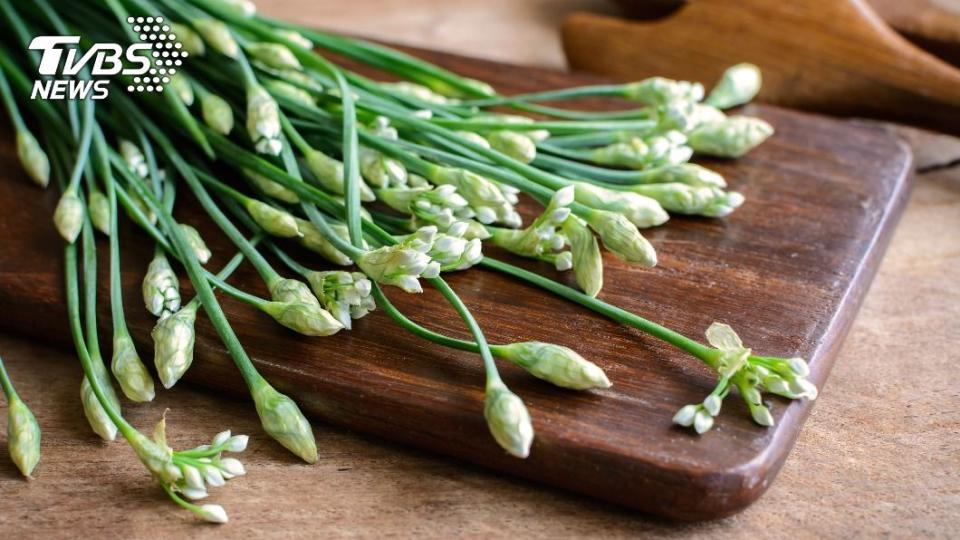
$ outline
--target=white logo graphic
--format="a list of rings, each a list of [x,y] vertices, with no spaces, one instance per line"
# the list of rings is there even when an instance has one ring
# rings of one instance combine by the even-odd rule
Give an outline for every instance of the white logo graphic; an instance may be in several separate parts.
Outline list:
[[[138,36],[140,41],[125,48],[115,43],[97,43],[92,45],[87,52],[78,58],[78,49],[71,46],[80,44],[80,36],[37,36],[29,43],[29,49],[42,51],[38,72],[44,78],[34,81],[31,99],[61,100],[66,99],[89,99],[100,100],[106,98],[109,92],[109,80],[105,78],[119,75],[132,77],[132,82],[125,87],[128,92],[161,92],[188,55],[162,17],[128,17],[127,22]],[[72,79],[86,66],[90,67],[91,80]]]

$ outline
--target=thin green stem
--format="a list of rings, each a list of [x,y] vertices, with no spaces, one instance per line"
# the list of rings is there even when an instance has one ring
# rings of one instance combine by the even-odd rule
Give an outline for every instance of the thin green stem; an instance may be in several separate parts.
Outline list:
[[[17,393],[1,358],[0,359],[0,385],[6,397],[8,404],[13,401],[20,398]]]

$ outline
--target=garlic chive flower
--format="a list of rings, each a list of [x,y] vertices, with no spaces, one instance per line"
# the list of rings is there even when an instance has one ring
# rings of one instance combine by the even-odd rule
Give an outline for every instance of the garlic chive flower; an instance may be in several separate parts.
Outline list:
[[[512,205],[506,198],[498,185],[486,178],[465,169],[448,167],[437,167],[431,170],[429,179],[435,183],[443,185],[447,184],[455,186],[459,194],[468,201],[471,208],[475,213],[477,220],[484,224],[501,223],[510,227],[516,227],[522,224],[522,220]]]
[[[179,281],[164,253],[158,251],[149,265],[142,284],[142,292],[145,305],[148,311],[155,316],[162,318],[176,311],[180,308],[181,299],[179,291]]]
[[[500,380],[493,380],[487,384],[485,396],[484,416],[491,434],[499,445],[514,457],[524,458],[528,457],[534,434],[529,414],[522,400],[508,389]]]
[[[528,136],[521,132],[505,130],[499,130],[488,133],[486,138],[489,143],[490,147],[522,163],[529,163],[535,159],[537,152],[536,143]]]
[[[294,42],[302,48],[310,50],[314,48],[314,44],[308,39],[298,32],[291,30],[276,30],[275,33],[286,39]]]
[[[111,370],[120,385],[125,396],[133,401],[140,402],[148,402],[153,400],[155,396],[154,384],[151,376],[142,362],[131,338],[127,333],[118,333],[113,339],[113,354],[111,364]]]
[[[616,256],[628,262],[638,263],[647,267],[654,267],[657,261],[656,253],[653,247],[640,233],[636,226],[621,214],[602,210],[593,210],[585,220],[599,236],[604,246]]]
[[[242,174],[247,178],[259,189],[264,192],[267,196],[289,204],[295,204],[300,202],[299,196],[293,191],[279,183],[272,180],[260,174],[245,169]]]
[[[8,419],[7,430],[7,441],[10,457],[23,476],[30,477],[40,458],[41,431],[35,417],[26,404],[25,404],[15,393],[7,396]]]
[[[291,214],[256,199],[247,199],[244,205],[249,214],[259,226],[271,235],[284,238],[295,238],[300,237],[302,233],[300,231],[295,218]]]
[[[317,459],[316,443],[311,426],[294,401],[288,397],[278,392],[265,381],[261,380],[253,389],[251,393],[264,430],[282,445],[308,463],[315,463]]]
[[[277,104],[264,87],[258,84],[253,84],[247,90],[247,130],[257,152],[275,156],[280,154],[282,147],[280,139],[281,127],[279,116],[279,108]]]
[[[574,201],[575,194],[573,186],[568,186],[556,191],[542,214],[535,219],[527,228],[521,230],[497,228],[490,227],[492,235],[491,241],[495,244],[521,256],[536,257],[546,253],[562,250],[567,245],[567,239],[559,229],[571,214],[569,207]]]
[[[581,390],[595,388],[609,388],[611,383],[601,368],[584,358],[573,350],[566,347],[553,344],[533,341],[508,344],[497,347],[497,355],[516,364],[535,376],[560,387]]]
[[[473,132],[467,131],[456,131],[455,134],[461,138],[488,149],[491,148],[491,143],[485,138],[481,135]]]
[[[287,69],[298,70],[302,70],[302,66],[293,53],[285,46],[279,43],[265,42],[255,42],[246,46],[246,50],[250,57],[272,68],[283,70]]]
[[[314,294],[324,308],[328,311],[348,330],[352,328],[352,320],[361,318],[375,308],[375,302],[370,295],[372,288],[370,280],[363,273],[340,271],[326,271],[322,272],[312,272],[308,275],[307,279]]]
[[[441,271],[458,271],[467,269],[478,263],[483,258],[481,240],[477,238],[466,238],[469,227],[466,222],[456,222],[445,231],[437,234],[427,255],[441,266]]]
[[[104,194],[96,188],[93,188],[88,191],[87,205],[91,221],[96,229],[105,235],[110,235],[110,212],[108,200]]]
[[[61,236],[69,243],[73,243],[79,235],[84,219],[84,205],[73,187],[67,187],[59,200],[54,213],[54,223]]]
[[[696,105],[702,100],[704,93],[704,87],[699,83],[672,80],[661,77],[653,77],[630,85],[628,92],[628,97],[637,101],[654,106],[661,127],[665,129],[675,129],[685,132],[692,124]]]
[[[598,242],[588,225],[579,216],[571,215],[563,224],[561,230],[570,245],[571,262],[577,284],[583,292],[592,297],[596,297],[602,288],[603,284],[603,262]]]
[[[600,164],[637,169],[643,169],[667,165],[676,165],[687,162],[692,157],[693,151],[690,147],[686,146],[687,138],[680,132],[673,129],[664,133],[650,136],[644,138],[633,137],[626,141],[618,142],[591,150],[588,155],[591,161]]]
[[[276,302],[300,302],[320,306],[319,302],[306,284],[295,279],[281,278],[274,282],[269,288],[272,300]]]
[[[680,183],[666,183],[640,184],[630,187],[630,191],[657,201],[661,206],[670,212],[711,217],[722,217],[731,213],[744,202],[744,197],[738,192],[726,192],[714,186],[698,186]]]
[[[187,107],[194,105],[195,95],[192,85],[189,80],[182,73],[178,73],[170,77],[169,87]]]
[[[300,334],[310,336],[328,336],[336,333],[345,327],[328,312],[320,306],[319,302],[306,285],[296,280],[281,280],[271,288],[272,301],[266,303],[260,308],[282,325]]]
[[[431,278],[439,276],[441,267],[438,262],[432,261],[428,253],[431,249],[437,233],[436,227],[428,226],[420,229],[397,244],[363,252],[355,262],[366,275],[378,283],[396,286],[409,293],[421,293],[422,289],[418,277]]]
[[[407,184],[408,172],[402,163],[392,158],[386,156],[375,150],[365,147],[358,148],[361,176],[374,187],[381,188],[404,186]],[[381,116],[376,118],[369,130],[377,136],[394,142],[399,139],[396,129],[390,125],[387,118]]]
[[[82,407],[86,418],[93,431],[105,441],[111,441],[115,440],[118,428],[109,417],[94,393],[87,377],[85,375],[81,383],[80,394]]]
[[[312,108],[317,106],[317,101],[311,93],[299,87],[282,80],[274,79],[262,81],[266,88],[271,94],[280,96],[308,108]]]
[[[171,32],[175,35],[178,42],[182,45],[182,49],[190,55],[195,56],[202,56],[205,52],[206,47],[202,38],[188,26],[176,23],[170,23]]]
[[[723,121],[700,125],[689,134],[689,143],[695,152],[716,157],[733,158],[740,157],[763,142],[774,133],[773,127],[768,123],[758,118],[743,116],[732,116]]]
[[[187,243],[200,263],[205,264],[211,259],[212,253],[205,243],[199,232],[194,227],[180,222],[179,227],[183,233]]]
[[[236,59],[240,53],[240,49],[228,26],[218,20],[210,18],[192,19],[191,24],[196,31],[211,48],[228,57]]]
[[[721,109],[726,109],[748,103],[759,93],[762,83],[762,78],[760,70],[757,66],[747,63],[741,63],[728,68],[704,101],[708,105]]]
[[[457,100],[448,98],[432,90],[425,86],[407,81],[398,81],[400,82],[380,83],[379,86],[401,96],[405,96],[417,99],[425,102],[437,104],[445,104],[456,103]]]
[[[312,251],[321,255],[329,261],[342,266],[349,266],[354,262],[346,255],[341,252],[318,230],[308,221],[297,218],[295,218],[298,229],[303,235],[297,239],[302,246]],[[348,242],[348,234],[345,224],[334,223],[329,226],[341,238]]]
[[[50,165],[48,157],[32,133],[25,129],[18,129],[16,135],[16,148],[18,157],[24,169],[35,183],[45,189],[49,183],[50,175]]]
[[[249,0],[214,0],[213,3],[233,11],[237,14],[247,18],[253,17],[256,13],[256,7],[255,3]]]
[[[215,131],[223,135],[229,135],[234,126],[234,120],[233,111],[229,103],[219,96],[209,92],[201,94],[200,101],[202,118],[207,125]]]
[[[669,218],[668,214],[656,199],[636,193],[609,189],[585,182],[574,182],[576,201],[592,208],[603,210],[620,214],[637,227],[642,228],[654,227],[665,223]],[[652,184],[658,186],[662,184]]]
[[[414,216],[414,223],[425,225],[436,225],[439,231],[446,231],[454,224],[474,217],[475,215],[467,200],[458,193],[456,186],[448,185],[432,186],[391,188],[376,190],[376,197],[395,210],[410,215]],[[484,233],[483,238],[489,236]]]
[[[708,187],[725,188],[727,184],[723,176],[716,172],[696,164],[688,163],[660,166],[646,171],[656,180],[650,183],[680,183],[698,187],[704,186]]]
[[[308,171],[313,174],[318,183],[326,190],[337,195],[343,195],[345,192],[343,164],[339,161],[328,156],[322,152],[310,148],[305,154],[305,161]],[[365,181],[360,179],[360,200],[366,202],[370,202],[376,199],[374,193]],[[406,173],[404,169],[402,174],[404,178]]]
[[[149,170],[145,155],[137,145],[126,139],[119,139],[119,148],[120,154],[129,169],[140,178],[145,178],[149,175]]]
[[[158,321],[151,333],[154,343],[154,363],[161,382],[165,388],[169,389],[182,377],[192,363],[195,339],[195,322],[199,303],[194,301],[189,303],[178,311]]]

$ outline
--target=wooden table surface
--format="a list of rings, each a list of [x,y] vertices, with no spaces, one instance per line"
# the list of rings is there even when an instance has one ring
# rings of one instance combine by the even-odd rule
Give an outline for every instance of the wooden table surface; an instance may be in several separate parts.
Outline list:
[[[737,516],[701,525],[672,525],[602,504],[317,424],[320,462],[312,467],[298,464],[266,441],[254,442],[243,457],[250,474],[216,495],[231,513],[231,524],[223,529],[202,525],[172,506],[146,478],[136,458],[121,444],[105,445],[90,434],[77,403],[79,367],[71,354],[0,335],[0,352],[44,427],[44,455],[33,482],[20,481],[9,461],[0,458],[0,530],[14,536],[73,537],[80,534],[133,537],[277,535],[288,537],[362,536],[632,536],[645,533],[699,537],[807,537],[842,534],[949,537],[960,533],[960,420],[960,388],[954,374],[960,355],[953,346],[960,334],[960,168],[945,166],[960,156],[960,145],[951,139],[914,135],[920,167],[934,169],[919,176],[913,197],[833,373],[792,454],[772,488],[759,502]],[[260,0],[261,11],[307,23],[419,45],[528,64],[557,65],[561,61],[555,38],[546,39],[560,12],[592,2],[417,0],[424,10],[415,13],[413,1],[394,0],[308,3],[303,0]],[[247,405],[188,388],[161,393],[155,403],[127,409],[134,424],[146,425],[168,406],[173,446],[191,445],[228,425],[241,432],[257,432],[257,419]]]

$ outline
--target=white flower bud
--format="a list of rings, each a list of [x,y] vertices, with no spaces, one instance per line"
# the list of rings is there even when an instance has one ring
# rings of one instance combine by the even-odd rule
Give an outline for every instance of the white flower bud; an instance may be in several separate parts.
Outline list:
[[[190,465],[182,465],[181,470],[186,487],[198,490],[203,490],[205,493],[205,484],[202,476],[200,472],[197,468]]]
[[[201,470],[205,483],[210,486],[215,487],[222,487],[226,482],[219,468],[212,465],[204,465]]]
[[[595,364],[587,360],[571,349],[554,344],[539,342],[520,342],[498,347],[497,351],[498,355],[522,367],[533,375],[561,387],[581,390],[593,388],[609,388],[611,384],[602,369]]]
[[[253,389],[252,394],[258,413],[265,431],[282,445],[308,463],[314,463],[317,459],[316,445],[313,433],[309,423],[295,403],[288,397],[278,392],[265,382],[262,382]]]
[[[621,214],[600,210],[594,210],[588,218],[589,225],[600,237],[605,247],[615,255],[628,262],[638,263],[647,267],[652,267],[656,265],[656,253],[652,245],[641,235],[636,226]]]
[[[514,131],[504,130],[490,132],[486,138],[492,148],[500,152],[509,157],[522,163],[529,163],[535,159],[537,152],[536,143],[529,137],[523,133]]]
[[[184,104],[189,107],[193,105],[195,99],[195,95],[190,81],[181,73],[177,73],[170,78],[169,86]]]
[[[224,524],[228,522],[228,516],[225,510],[222,506],[214,504],[205,504],[199,507],[198,515],[206,521],[213,523]]]
[[[214,0],[214,3],[219,4],[223,7],[229,9],[242,16],[247,18],[252,17],[256,14],[256,7],[253,1],[247,0]]]
[[[768,408],[762,405],[758,405],[751,407],[751,414],[753,419],[757,424],[768,427],[774,425],[774,420]]]
[[[698,410],[695,415],[693,425],[695,430],[698,434],[702,434],[709,430],[713,427],[714,421],[712,416],[704,410]]]
[[[222,98],[215,94],[207,92],[202,95],[200,99],[201,111],[202,117],[205,123],[215,131],[223,135],[229,135],[234,126],[234,119],[232,107]]]
[[[48,157],[32,133],[25,129],[16,131],[16,148],[18,157],[25,170],[33,181],[38,185],[44,188],[49,184],[50,172],[50,165]]]
[[[229,438],[226,443],[224,450],[229,452],[236,453],[243,452],[246,448],[250,437],[246,435],[237,435]]]
[[[308,221],[300,219],[296,219],[298,229],[303,235],[298,240],[301,245],[310,250],[320,254],[329,261],[339,265],[346,266],[351,265],[352,261],[348,256],[337,250],[331,242],[327,239]],[[345,227],[339,224],[334,224],[330,227],[336,231],[340,230],[345,233]],[[340,236],[346,239],[346,234]]]
[[[247,91],[247,127],[248,133],[255,146],[257,152],[274,156],[279,155],[282,149],[282,144],[280,140],[281,130],[278,104],[260,84],[249,87]]]
[[[703,407],[710,415],[716,417],[719,413],[721,408],[722,402],[719,396],[710,394],[703,402]]]
[[[302,235],[299,229],[296,219],[291,214],[256,199],[248,199],[245,204],[245,208],[256,223],[268,233],[274,236],[285,238],[296,238]]]
[[[706,99],[704,103],[720,109],[725,109],[745,104],[752,100],[759,93],[762,83],[761,72],[757,66],[747,63],[741,63],[728,68]]]
[[[270,79],[263,82],[268,91],[273,95],[278,97],[282,101],[286,99],[307,108],[313,108],[317,106],[316,100],[311,93],[299,87],[282,80]]]
[[[61,236],[69,243],[73,243],[79,235],[83,224],[84,216],[84,207],[83,203],[72,188],[67,188],[63,193],[56,207],[54,214],[54,223]]]
[[[91,221],[95,228],[105,235],[110,235],[110,210],[108,198],[102,192],[97,189],[93,189],[89,191],[87,199],[87,205]]]
[[[510,226],[519,225],[520,219],[512,205],[505,197],[498,184],[484,177],[463,169],[446,167],[438,167],[430,174],[430,180],[437,184],[447,184],[455,186],[458,192],[469,204],[476,213],[477,219],[482,223],[500,222]]]
[[[291,30],[279,30],[275,32],[282,37],[295,43],[301,48],[310,50],[314,48],[314,44],[308,39],[298,32]]]
[[[209,495],[207,491],[205,486],[198,488],[188,487],[180,489],[180,493],[190,500],[199,500],[207,498]]]
[[[681,426],[688,427],[692,426],[699,409],[698,405],[687,405],[678,410],[678,411],[674,416],[672,422]]]
[[[486,388],[484,415],[491,433],[499,445],[512,455],[521,458],[527,458],[533,440],[534,434],[528,411],[520,398],[513,393],[500,381],[495,381]]]
[[[296,70],[302,70],[302,65],[290,49],[280,43],[266,42],[256,42],[248,45],[246,49],[250,57],[272,68],[283,70],[289,69]]]
[[[770,137],[774,132],[773,126],[758,118],[743,116],[732,116],[721,122],[716,122],[700,125],[689,134],[689,145],[698,153],[719,157],[733,158],[740,157]]]
[[[224,458],[220,460],[220,466],[223,472],[233,477],[245,475],[246,472],[244,467],[240,461],[234,458]]]
[[[181,299],[179,291],[179,281],[167,259],[163,254],[158,252],[149,265],[142,284],[142,292],[145,305],[148,311],[154,315],[160,317],[177,311],[180,307]]]
[[[171,388],[183,375],[192,364],[195,339],[195,322],[198,304],[190,303],[182,309],[165,318],[159,320],[151,333],[154,342],[155,352],[154,361],[161,382],[165,388]]]
[[[132,172],[141,178],[146,178],[149,173],[149,168],[145,156],[139,147],[135,144],[125,139],[119,139],[119,150],[122,158]]]
[[[180,222],[179,227],[185,238],[188,245],[193,252],[195,256],[201,264],[206,264],[212,256],[212,253],[206,245],[199,232],[194,227]]]
[[[240,49],[229,28],[225,24],[218,20],[209,18],[191,20],[192,27],[202,36],[203,40],[215,50],[228,57],[236,59],[239,55]]]
[[[23,476],[30,477],[40,458],[41,431],[35,417],[32,412],[23,401],[14,395],[8,395],[8,411],[7,440],[10,457]]]
[[[571,246],[572,264],[578,286],[587,294],[592,297],[596,297],[603,285],[603,263],[598,242],[586,223],[580,218],[576,216],[571,216],[563,223],[562,230]]]
[[[111,364],[111,370],[119,383],[124,394],[130,399],[137,402],[148,402],[153,400],[155,395],[154,383],[150,374],[143,364],[129,335],[124,333],[117,333],[113,341],[113,354]]]
[[[295,204],[300,202],[299,196],[293,191],[281,184],[257,173],[245,169],[242,174],[247,178],[259,189],[264,192],[267,196],[289,204]]]
[[[639,228],[653,227],[663,224],[669,219],[669,215],[659,203],[652,198],[634,193],[614,190],[605,188],[584,182],[575,182],[574,184],[577,202],[599,210],[604,210],[621,214]]]
[[[372,185],[380,188],[403,186],[407,184],[408,173],[404,165],[398,161],[369,148],[361,147],[359,151],[360,170],[363,178]]]
[[[190,55],[197,56],[202,56],[205,52],[205,45],[201,37],[189,27],[185,25],[174,23],[170,23],[171,31],[176,37],[176,40],[182,45],[182,49]]]
[[[223,445],[230,439],[231,435],[231,430],[225,430],[215,435],[211,442],[210,447],[215,448],[219,447]]]
[[[789,366],[793,373],[800,377],[807,377],[810,372],[809,368],[807,364],[803,358],[795,357],[787,360]]]
[[[329,313],[316,304],[316,298],[313,303],[295,302],[268,302],[261,309],[282,325],[303,335],[312,336],[330,336],[345,327]]]
[[[398,286],[406,292],[415,293],[423,292],[417,278],[427,271],[432,259],[423,252],[403,244],[393,246],[387,246],[374,250],[364,252],[357,261],[357,265],[362,269],[365,274],[378,283]],[[424,251],[429,250],[429,243]]]

